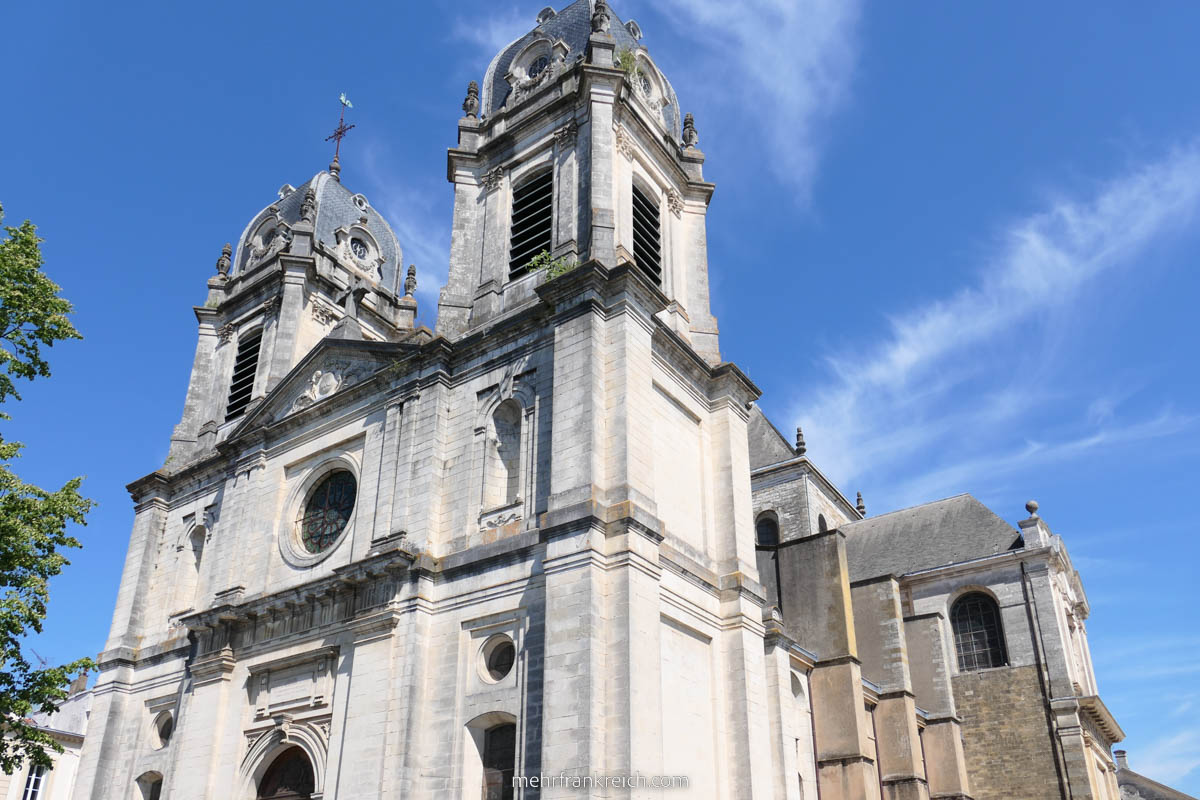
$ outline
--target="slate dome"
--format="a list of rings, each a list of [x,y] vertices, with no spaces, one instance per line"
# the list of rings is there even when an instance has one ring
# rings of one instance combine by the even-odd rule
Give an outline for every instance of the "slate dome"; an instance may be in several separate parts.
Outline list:
[[[290,239],[290,232],[302,219],[306,195],[312,190],[314,247],[333,253],[340,247],[339,237],[356,250],[368,274],[376,280],[379,286],[395,294],[400,294],[403,281],[403,251],[392,228],[363,195],[352,192],[328,171],[322,171],[296,189],[286,184],[279,191],[280,198],[254,216],[239,239],[233,263],[233,275],[244,272],[270,255],[271,248],[282,249],[284,240]]]
[[[560,11],[547,7],[538,14],[534,28],[505,47],[492,59],[484,77],[481,100],[481,113],[486,116],[505,108],[514,88],[507,79],[514,61],[532,43],[540,39],[552,42],[560,41],[568,48],[564,60],[569,64],[584,58],[591,33],[591,19],[593,11],[593,0],[577,0]],[[614,38],[617,52],[624,50],[645,53],[645,49],[639,42],[641,32],[636,23],[621,21],[609,5],[611,23],[608,33]],[[663,121],[669,131],[678,134],[680,122],[677,98],[667,78],[661,75],[668,102],[663,109]]]

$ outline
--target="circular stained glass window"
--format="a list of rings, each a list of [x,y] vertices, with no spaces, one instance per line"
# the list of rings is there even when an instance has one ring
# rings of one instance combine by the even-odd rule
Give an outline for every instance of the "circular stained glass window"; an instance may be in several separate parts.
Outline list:
[[[354,475],[346,470],[338,470],[325,477],[311,492],[305,505],[304,513],[300,521],[300,539],[306,551],[315,554],[325,551],[335,543],[349,521],[355,505],[357,485]]]
[[[527,72],[529,78],[534,79],[541,75],[547,68],[550,62],[548,57],[544,55],[534,60],[528,67]]]
[[[369,251],[365,242],[358,238],[352,238],[350,244],[350,248],[355,257],[359,259],[366,259]]]

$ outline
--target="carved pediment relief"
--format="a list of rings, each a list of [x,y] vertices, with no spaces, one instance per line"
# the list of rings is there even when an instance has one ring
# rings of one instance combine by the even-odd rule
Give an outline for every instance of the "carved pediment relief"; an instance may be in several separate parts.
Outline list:
[[[272,417],[277,420],[306,409],[367,378],[384,365],[376,360],[365,360],[343,357],[322,360],[320,364],[307,373],[306,379],[296,381],[289,395]]]

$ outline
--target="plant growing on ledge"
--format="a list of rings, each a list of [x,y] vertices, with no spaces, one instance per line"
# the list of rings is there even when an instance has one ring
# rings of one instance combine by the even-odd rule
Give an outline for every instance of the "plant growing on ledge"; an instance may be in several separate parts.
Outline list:
[[[616,66],[625,72],[627,76],[633,77],[637,67],[636,57],[633,51],[628,48],[624,48],[617,52],[617,61]]]
[[[547,273],[547,279],[551,280],[567,273],[580,266],[575,259],[564,256],[552,260],[550,253],[546,250],[542,250],[530,260],[526,267],[532,271],[543,271]]]

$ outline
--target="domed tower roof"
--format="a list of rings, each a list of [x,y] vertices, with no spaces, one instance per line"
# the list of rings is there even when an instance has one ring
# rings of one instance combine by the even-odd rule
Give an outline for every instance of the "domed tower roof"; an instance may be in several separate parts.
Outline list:
[[[490,63],[484,79],[481,100],[481,113],[485,115],[493,114],[506,106],[514,88],[509,79],[514,60],[536,41],[562,42],[566,49],[565,61],[570,62],[581,59],[585,56],[589,38],[592,32],[591,23],[593,0],[577,0],[557,13],[549,6],[537,15],[537,25],[529,32],[515,40],[499,52]],[[609,33],[614,38],[617,51],[628,50],[635,52],[646,49],[639,43],[641,31],[634,21],[623,22],[610,11],[613,17]],[[664,121],[668,130],[678,132],[680,122],[677,110],[678,106],[674,90],[667,81],[666,86],[669,102],[663,109]]]
[[[253,217],[240,238],[231,270],[234,275],[247,270],[266,258],[277,237],[289,240],[291,229],[307,216],[313,227],[313,246],[335,253],[341,248],[350,249],[363,271],[381,287],[395,294],[400,294],[403,282],[402,249],[391,227],[362,194],[353,193],[328,171],[322,171],[296,189],[286,183],[279,191],[279,198]],[[306,198],[311,204],[311,210],[306,208]]]

